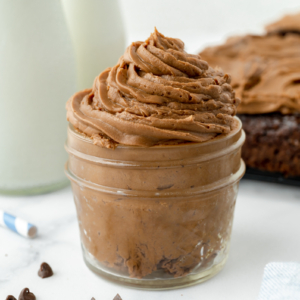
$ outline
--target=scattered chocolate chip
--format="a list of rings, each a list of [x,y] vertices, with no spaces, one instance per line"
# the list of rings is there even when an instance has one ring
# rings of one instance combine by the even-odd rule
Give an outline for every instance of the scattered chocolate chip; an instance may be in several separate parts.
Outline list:
[[[40,278],[44,278],[51,277],[53,274],[53,272],[51,268],[48,264],[44,262],[45,263],[42,263],[38,272],[38,276],[42,277]]]
[[[94,296],[93,298],[92,296],[91,300],[95,300]]]
[[[18,300],[35,300],[36,298],[34,294],[30,292],[28,288],[24,288],[21,292],[19,296]]]
[[[114,298],[113,300],[122,300],[122,299],[118,293]]]
[[[17,300],[14,296],[10,295],[8,295],[6,299],[7,300]]]

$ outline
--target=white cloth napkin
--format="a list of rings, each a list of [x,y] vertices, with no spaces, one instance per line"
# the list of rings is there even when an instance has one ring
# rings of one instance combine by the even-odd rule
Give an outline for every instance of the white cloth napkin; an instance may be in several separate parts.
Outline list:
[[[300,300],[300,263],[290,262],[282,263],[284,262],[273,262],[266,265],[264,272],[263,280],[261,288],[259,295],[258,300]]]

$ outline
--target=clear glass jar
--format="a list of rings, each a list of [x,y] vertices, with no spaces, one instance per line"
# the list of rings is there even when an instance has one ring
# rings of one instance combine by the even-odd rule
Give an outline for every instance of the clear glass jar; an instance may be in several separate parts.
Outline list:
[[[68,137],[66,148],[69,154],[69,160],[66,167],[66,172],[71,182],[78,216],[84,260],[89,268],[100,275],[114,281],[139,288],[162,289],[176,288],[191,285],[208,279],[218,273],[223,267],[228,256],[230,238],[239,181],[245,172],[245,167],[241,157],[241,147],[245,138],[240,121],[235,131],[204,143],[191,143],[180,145],[147,147],[118,146],[115,150],[103,148],[93,144],[92,140],[75,131],[71,125],[68,130]]]

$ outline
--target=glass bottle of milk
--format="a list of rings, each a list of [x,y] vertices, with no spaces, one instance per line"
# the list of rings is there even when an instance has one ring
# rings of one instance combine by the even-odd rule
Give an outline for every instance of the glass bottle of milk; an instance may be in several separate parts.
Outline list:
[[[125,39],[122,18],[118,0],[62,0],[75,49],[79,87],[81,89],[91,88],[94,80],[97,75],[108,67],[112,67],[117,64],[119,57],[124,53],[125,47]]]
[[[65,104],[69,97],[77,90],[76,83],[76,70],[71,38],[68,30],[60,0],[32,0],[28,1],[6,0],[0,0],[0,7],[0,157],[0,192],[14,194],[30,194],[44,192],[56,189],[67,183],[64,173],[64,164],[67,158],[64,149],[64,142],[66,137]]]

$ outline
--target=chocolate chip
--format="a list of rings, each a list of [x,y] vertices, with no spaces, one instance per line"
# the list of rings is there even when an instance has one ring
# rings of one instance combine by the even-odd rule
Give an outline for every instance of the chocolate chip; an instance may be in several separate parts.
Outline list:
[[[19,296],[18,300],[35,300],[36,298],[34,294],[30,292],[28,288],[24,288],[21,292]]]
[[[14,296],[10,295],[8,295],[6,299],[7,300],[17,300]]]
[[[53,272],[51,268],[48,264],[44,262],[45,263],[42,263],[38,272],[38,276],[42,277],[40,278],[44,278],[51,277],[53,274]]]
[[[122,299],[118,293],[114,298],[113,300],[122,300]]]
[[[96,300],[93,296],[91,299],[92,300]]]

